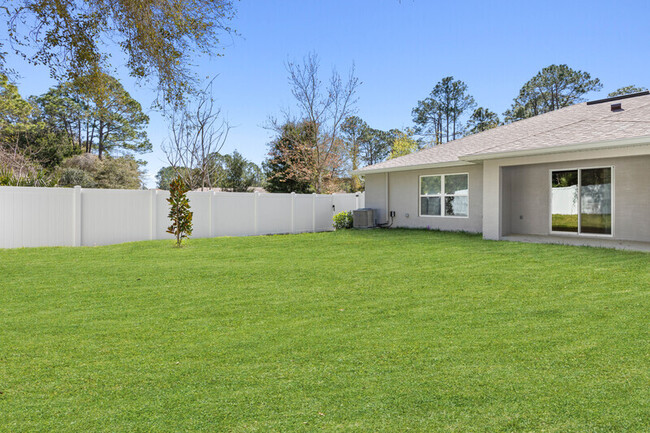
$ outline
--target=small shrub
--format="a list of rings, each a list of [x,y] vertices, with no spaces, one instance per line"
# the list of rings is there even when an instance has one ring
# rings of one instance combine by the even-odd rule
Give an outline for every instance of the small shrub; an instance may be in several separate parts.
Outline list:
[[[97,184],[89,173],[81,169],[75,168],[64,168],[61,172],[58,184],[60,186],[74,186],[78,185],[84,188],[95,188]]]
[[[135,189],[139,189],[142,185],[141,178],[142,173],[139,170],[138,162],[131,156],[113,157],[107,156],[101,160],[95,155],[89,153],[85,153],[65,160],[60,171],[60,186],[70,186],[79,185],[85,188]]]
[[[18,175],[13,171],[0,166],[0,186],[20,186],[43,187],[54,187],[56,182],[42,170],[35,172],[30,172]]]
[[[193,212],[191,212],[189,202],[186,196],[187,188],[180,177],[170,183],[170,196],[167,200],[170,205],[169,219],[172,221],[172,225],[167,228],[167,233],[173,234],[176,238],[176,245],[180,248],[183,238],[189,237],[192,233],[192,224]]]
[[[348,229],[352,228],[353,224],[353,220],[352,211],[346,212],[341,212],[333,216],[333,226],[336,230],[343,229]]]

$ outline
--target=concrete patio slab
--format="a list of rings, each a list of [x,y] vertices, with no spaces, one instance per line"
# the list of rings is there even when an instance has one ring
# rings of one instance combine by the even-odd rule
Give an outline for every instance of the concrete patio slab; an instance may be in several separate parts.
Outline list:
[[[502,237],[502,240],[518,242],[539,243],[559,244],[577,246],[585,246],[637,251],[650,252],[650,243],[646,242],[628,241],[616,240],[604,238],[593,238],[562,236],[530,235],[509,235]]]

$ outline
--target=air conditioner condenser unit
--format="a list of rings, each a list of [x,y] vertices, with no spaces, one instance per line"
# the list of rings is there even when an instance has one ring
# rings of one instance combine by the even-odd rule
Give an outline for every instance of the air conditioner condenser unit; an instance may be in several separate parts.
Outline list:
[[[360,208],[362,209],[353,210],[353,228],[371,228],[375,227],[374,210],[370,208]]]

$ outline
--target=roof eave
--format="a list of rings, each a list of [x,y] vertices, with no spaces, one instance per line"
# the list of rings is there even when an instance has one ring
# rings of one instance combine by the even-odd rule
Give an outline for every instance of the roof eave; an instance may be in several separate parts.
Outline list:
[[[391,172],[406,171],[425,169],[440,168],[462,166],[473,165],[477,163],[464,160],[458,160],[456,161],[452,161],[436,163],[422,164],[418,164],[405,166],[371,169],[360,169],[351,171],[351,174],[362,176],[368,174],[375,174]]]
[[[458,158],[464,161],[477,163],[486,160],[526,156],[531,156],[571,152],[587,150],[594,150],[642,145],[650,144],[650,135],[630,138],[582,143],[577,143],[568,145],[532,149],[487,153],[482,153],[463,155]]]
[[[531,156],[570,152],[635,146],[650,144],[650,135],[630,138],[582,143],[577,143],[568,145],[551,147],[501,152],[470,154],[459,156],[459,160],[446,162],[423,164],[417,164],[405,166],[371,169],[361,169],[352,171],[351,174],[362,176],[368,174],[374,174],[425,169],[452,167],[479,164],[485,160],[526,156]]]

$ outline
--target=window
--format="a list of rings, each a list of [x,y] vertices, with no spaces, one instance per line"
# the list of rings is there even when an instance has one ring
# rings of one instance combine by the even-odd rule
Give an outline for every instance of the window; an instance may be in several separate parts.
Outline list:
[[[420,215],[437,216],[441,216],[442,185],[442,176],[424,176],[420,178]]]
[[[440,216],[467,217],[469,204],[468,189],[468,174],[452,174],[448,175],[420,176],[420,216]]]
[[[612,167],[605,168],[591,168],[555,171],[551,171],[551,231],[578,234],[612,235]]]

